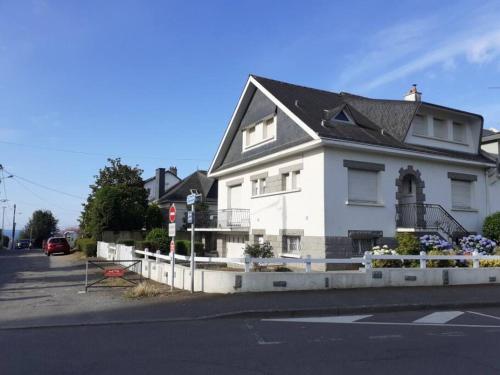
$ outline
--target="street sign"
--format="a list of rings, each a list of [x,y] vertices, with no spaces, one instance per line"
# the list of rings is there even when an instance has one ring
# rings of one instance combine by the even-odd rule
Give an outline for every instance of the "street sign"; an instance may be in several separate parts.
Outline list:
[[[168,229],[168,233],[169,237],[175,237],[176,233],[176,224],[174,223],[169,223]]]
[[[186,201],[187,205],[191,205],[195,204],[196,200],[196,194],[191,194],[186,197]]]
[[[169,219],[170,223],[175,223],[176,215],[176,211],[175,204],[172,204],[169,209]]]
[[[192,224],[193,222],[193,213],[192,211],[188,211],[187,214],[187,222],[188,224]]]
[[[174,240],[171,240],[170,245],[170,252],[175,253],[175,244]]]

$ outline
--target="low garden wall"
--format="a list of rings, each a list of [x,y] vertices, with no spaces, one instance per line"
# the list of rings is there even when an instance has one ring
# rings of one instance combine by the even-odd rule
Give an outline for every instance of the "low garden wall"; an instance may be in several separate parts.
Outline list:
[[[460,285],[500,283],[500,268],[495,267],[481,268],[361,268],[356,271],[300,272],[252,272],[196,269],[194,277],[194,290],[209,293],[222,293],[259,292],[295,290],[322,290],[336,288],[353,288],[421,286]],[[142,259],[142,269],[136,269],[135,272],[141,272],[144,277],[170,285],[171,279],[171,265],[159,258],[154,259]],[[134,247],[98,242],[97,256],[107,260],[115,260],[117,264],[121,260],[131,260],[137,258]],[[189,267],[175,264],[174,287],[181,289],[190,290],[191,282],[191,271]]]

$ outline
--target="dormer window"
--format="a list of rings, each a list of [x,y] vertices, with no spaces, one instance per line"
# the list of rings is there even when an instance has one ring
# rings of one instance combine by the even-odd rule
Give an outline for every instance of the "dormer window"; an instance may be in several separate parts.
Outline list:
[[[243,151],[270,142],[274,141],[276,138],[276,115],[273,115],[255,123],[243,130]]]
[[[466,130],[465,125],[461,123],[455,122],[453,122],[453,140],[456,142],[464,143],[466,140],[466,133],[465,135]]]
[[[413,134],[416,135],[423,136],[427,136],[428,134],[428,128],[427,121],[425,117],[417,114],[414,119],[413,122]]]
[[[434,137],[442,139],[447,139],[448,137],[448,132],[447,125],[445,121],[445,120],[437,118],[433,118],[434,133]]]
[[[334,117],[334,121],[338,121],[352,123],[352,120],[349,118],[345,112],[346,111],[341,111]]]

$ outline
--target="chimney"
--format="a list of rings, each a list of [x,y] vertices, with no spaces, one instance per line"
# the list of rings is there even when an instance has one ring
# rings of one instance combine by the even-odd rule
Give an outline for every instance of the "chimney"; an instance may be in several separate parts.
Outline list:
[[[164,195],[165,191],[165,168],[158,168],[156,169],[155,180],[155,194],[154,199],[157,200],[162,196]]]
[[[177,168],[174,166],[170,166],[169,169],[170,172],[176,176],[177,176]]]
[[[421,101],[421,99],[422,93],[417,91],[417,85],[415,84],[413,84],[411,89],[409,91],[404,97],[404,100],[409,101]]]

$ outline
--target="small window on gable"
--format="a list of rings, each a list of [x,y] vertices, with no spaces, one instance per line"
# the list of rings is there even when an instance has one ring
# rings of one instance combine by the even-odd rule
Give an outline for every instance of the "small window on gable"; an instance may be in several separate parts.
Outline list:
[[[276,140],[276,114],[270,117],[255,123],[243,131],[243,151],[250,148],[266,143]]]
[[[339,121],[352,123],[352,122],[345,112],[346,111],[340,111],[334,118],[334,120]]]

